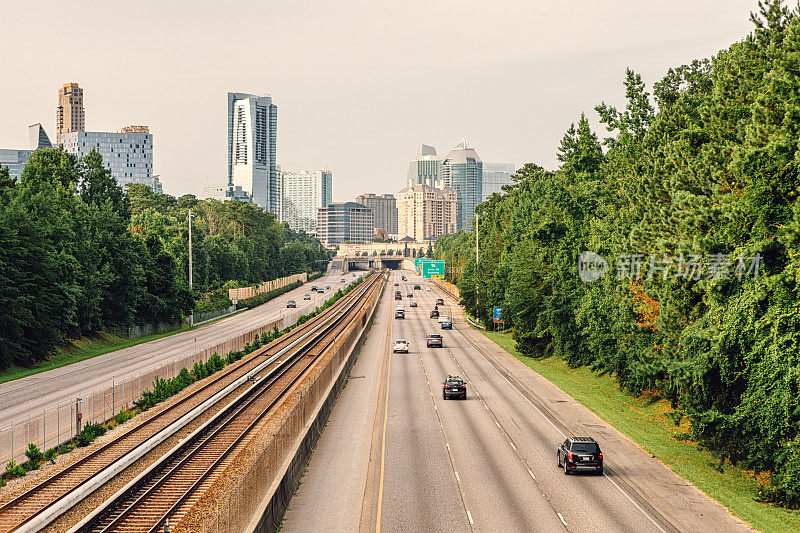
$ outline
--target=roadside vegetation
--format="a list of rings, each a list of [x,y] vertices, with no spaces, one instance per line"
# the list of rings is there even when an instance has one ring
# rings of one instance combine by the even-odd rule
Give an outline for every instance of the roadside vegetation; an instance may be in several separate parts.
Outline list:
[[[231,280],[246,286],[300,272],[324,271],[329,256],[317,240],[277,222],[274,215],[251,204],[154,194],[147,186],[136,184],[122,191],[96,151],[80,159],[59,148],[35,150],[18,181],[10,179],[7,168],[0,168],[0,310],[0,372],[10,367],[29,367],[47,360],[66,339],[79,339],[100,332],[124,333],[129,327],[160,324],[177,325],[193,307],[198,295],[221,288]],[[192,222],[194,291],[188,288],[188,212],[191,207],[194,216]],[[221,293],[199,298],[207,310],[222,302]]]
[[[484,335],[547,379],[665,464],[676,473],[728,508],[730,512],[761,532],[800,531],[800,513],[757,501],[752,495],[759,492],[763,479],[753,471],[748,471],[720,462],[720,458],[691,438],[689,421],[679,416],[667,401],[647,396],[634,396],[621,390],[615,378],[610,374],[594,371],[586,366],[574,368],[561,359],[554,357],[534,358],[521,355],[515,348],[515,341],[510,333],[486,331]]]
[[[255,338],[253,342],[245,345],[242,350],[232,351],[224,356],[214,353],[206,362],[198,361],[190,369],[183,367],[175,377],[165,379],[160,377],[154,379],[152,390],[146,391],[134,402],[134,408],[119,413],[107,423],[87,423],[77,436],[57,447],[51,448],[42,453],[36,444],[30,443],[25,453],[28,460],[18,465],[15,460],[9,461],[0,477],[0,487],[4,486],[8,480],[24,476],[29,472],[37,469],[46,461],[54,463],[56,456],[90,444],[98,437],[110,430],[175,395],[194,383],[209,376],[238,361],[245,356],[266,345],[326,310],[336,302],[363,282],[364,278],[360,277],[343,289],[339,289],[320,307],[307,314],[300,316],[295,324],[280,331],[276,328],[272,331],[263,333]]]
[[[685,426],[686,438],[711,453],[722,470],[734,466],[753,473],[763,483],[749,484],[744,497],[796,509],[800,502],[800,196],[800,18],[779,0],[760,2],[752,33],[715,56],[670,69],[649,93],[641,76],[628,69],[624,81],[626,104],[621,110],[602,102],[594,108],[608,135],[600,140],[584,115],[568,129],[558,148],[559,169],[550,171],[531,163],[520,169],[502,195],[494,194],[479,206],[480,265],[475,265],[475,231],[440,238],[434,256],[449,263],[448,279],[458,285],[465,309],[486,324],[492,324],[492,307],[502,307],[518,351],[527,359],[549,357],[614,376],[620,388],[631,395],[666,402]],[[579,257],[592,251],[591,269],[579,269]],[[587,273],[599,273],[596,280],[581,277]]]

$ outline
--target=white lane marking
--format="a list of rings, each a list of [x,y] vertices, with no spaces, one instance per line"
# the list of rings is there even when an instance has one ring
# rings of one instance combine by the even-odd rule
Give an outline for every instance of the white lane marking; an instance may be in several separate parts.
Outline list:
[[[498,421],[496,420],[495,419],[495,423],[499,429],[501,427]]]
[[[509,441],[510,446],[515,450],[517,449],[515,445],[514,446],[513,442]]]
[[[529,468],[528,471],[531,477],[535,480],[536,480],[535,475],[533,473]]]
[[[468,520],[469,518],[470,525],[474,525],[474,522],[471,514],[469,510],[467,510]]]
[[[557,514],[562,523],[566,528],[567,524],[565,520],[561,514],[557,512]]]
[[[448,451],[450,451],[450,448],[449,443],[446,443],[446,448],[447,446]]]
[[[465,341],[471,345],[477,354],[481,356],[488,365],[499,375],[512,386],[512,388],[516,391],[563,437],[566,438],[566,435],[557,427],[553,421],[549,418],[526,396],[492,363],[483,355],[475,344],[463,334],[461,334]],[[607,479],[647,518],[657,529],[663,533],[667,533],[650,515],[650,514],[640,507],[627,492],[620,487],[617,483],[604,472],[603,476]]]
[[[455,471],[455,475],[459,483],[460,483],[460,477],[457,471]]]

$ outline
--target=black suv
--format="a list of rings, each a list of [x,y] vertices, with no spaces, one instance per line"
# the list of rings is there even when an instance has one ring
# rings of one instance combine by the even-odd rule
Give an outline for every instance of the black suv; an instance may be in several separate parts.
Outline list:
[[[442,383],[443,387],[443,399],[446,400],[450,398],[454,398],[466,399],[466,383],[458,376],[452,376],[448,375],[447,379]]]
[[[568,438],[558,446],[557,455],[558,463],[558,467],[563,467],[565,476],[577,471],[591,471],[599,474],[603,474],[603,455],[597,442],[591,437],[578,437],[574,436]]]
[[[427,348],[434,347],[443,347],[443,340],[441,335],[437,334],[430,334],[427,339]]]

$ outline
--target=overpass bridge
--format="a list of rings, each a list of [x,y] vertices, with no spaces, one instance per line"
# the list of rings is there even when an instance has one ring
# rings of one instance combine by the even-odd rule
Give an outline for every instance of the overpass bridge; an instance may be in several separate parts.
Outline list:
[[[353,270],[366,270],[387,268],[395,270],[402,268],[404,263],[408,263],[408,260],[402,256],[397,257],[385,256],[373,256],[363,257],[337,256],[332,259],[329,265],[329,273],[341,272],[343,274]]]

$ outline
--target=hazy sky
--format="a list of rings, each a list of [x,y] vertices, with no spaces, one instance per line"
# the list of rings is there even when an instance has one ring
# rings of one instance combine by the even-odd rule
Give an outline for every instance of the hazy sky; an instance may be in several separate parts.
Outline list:
[[[278,108],[278,163],[291,170],[331,168],[335,201],[351,200],[361,192],[393,193],[405,186],[406,167],[420,143],[433,144],[442,155],[466,135],[484,161],[556,165],[555,148],[568,126],[585,110],[597,127],[594,106],[602,100],[623,106],[623,76],[628,65],[642,74],[649,88],[671,67],[714,54],[750,33],[749,11],[756,9],[757,0],[610,0],[364,1],[140,1],[101,0],[13,2],[0,0],[0,118],[0,148],[28,148],[27,125],[41,121],[53,141],[58,88],[65,82],[77,82],[84,90],[87,131],[114,130],[128,124],[148,124],[154,134],[154,171],[162,176],[165,193],[201,195],[206,179],[221,184],[227,181],[226,93],[232,91],[271,95]]]

